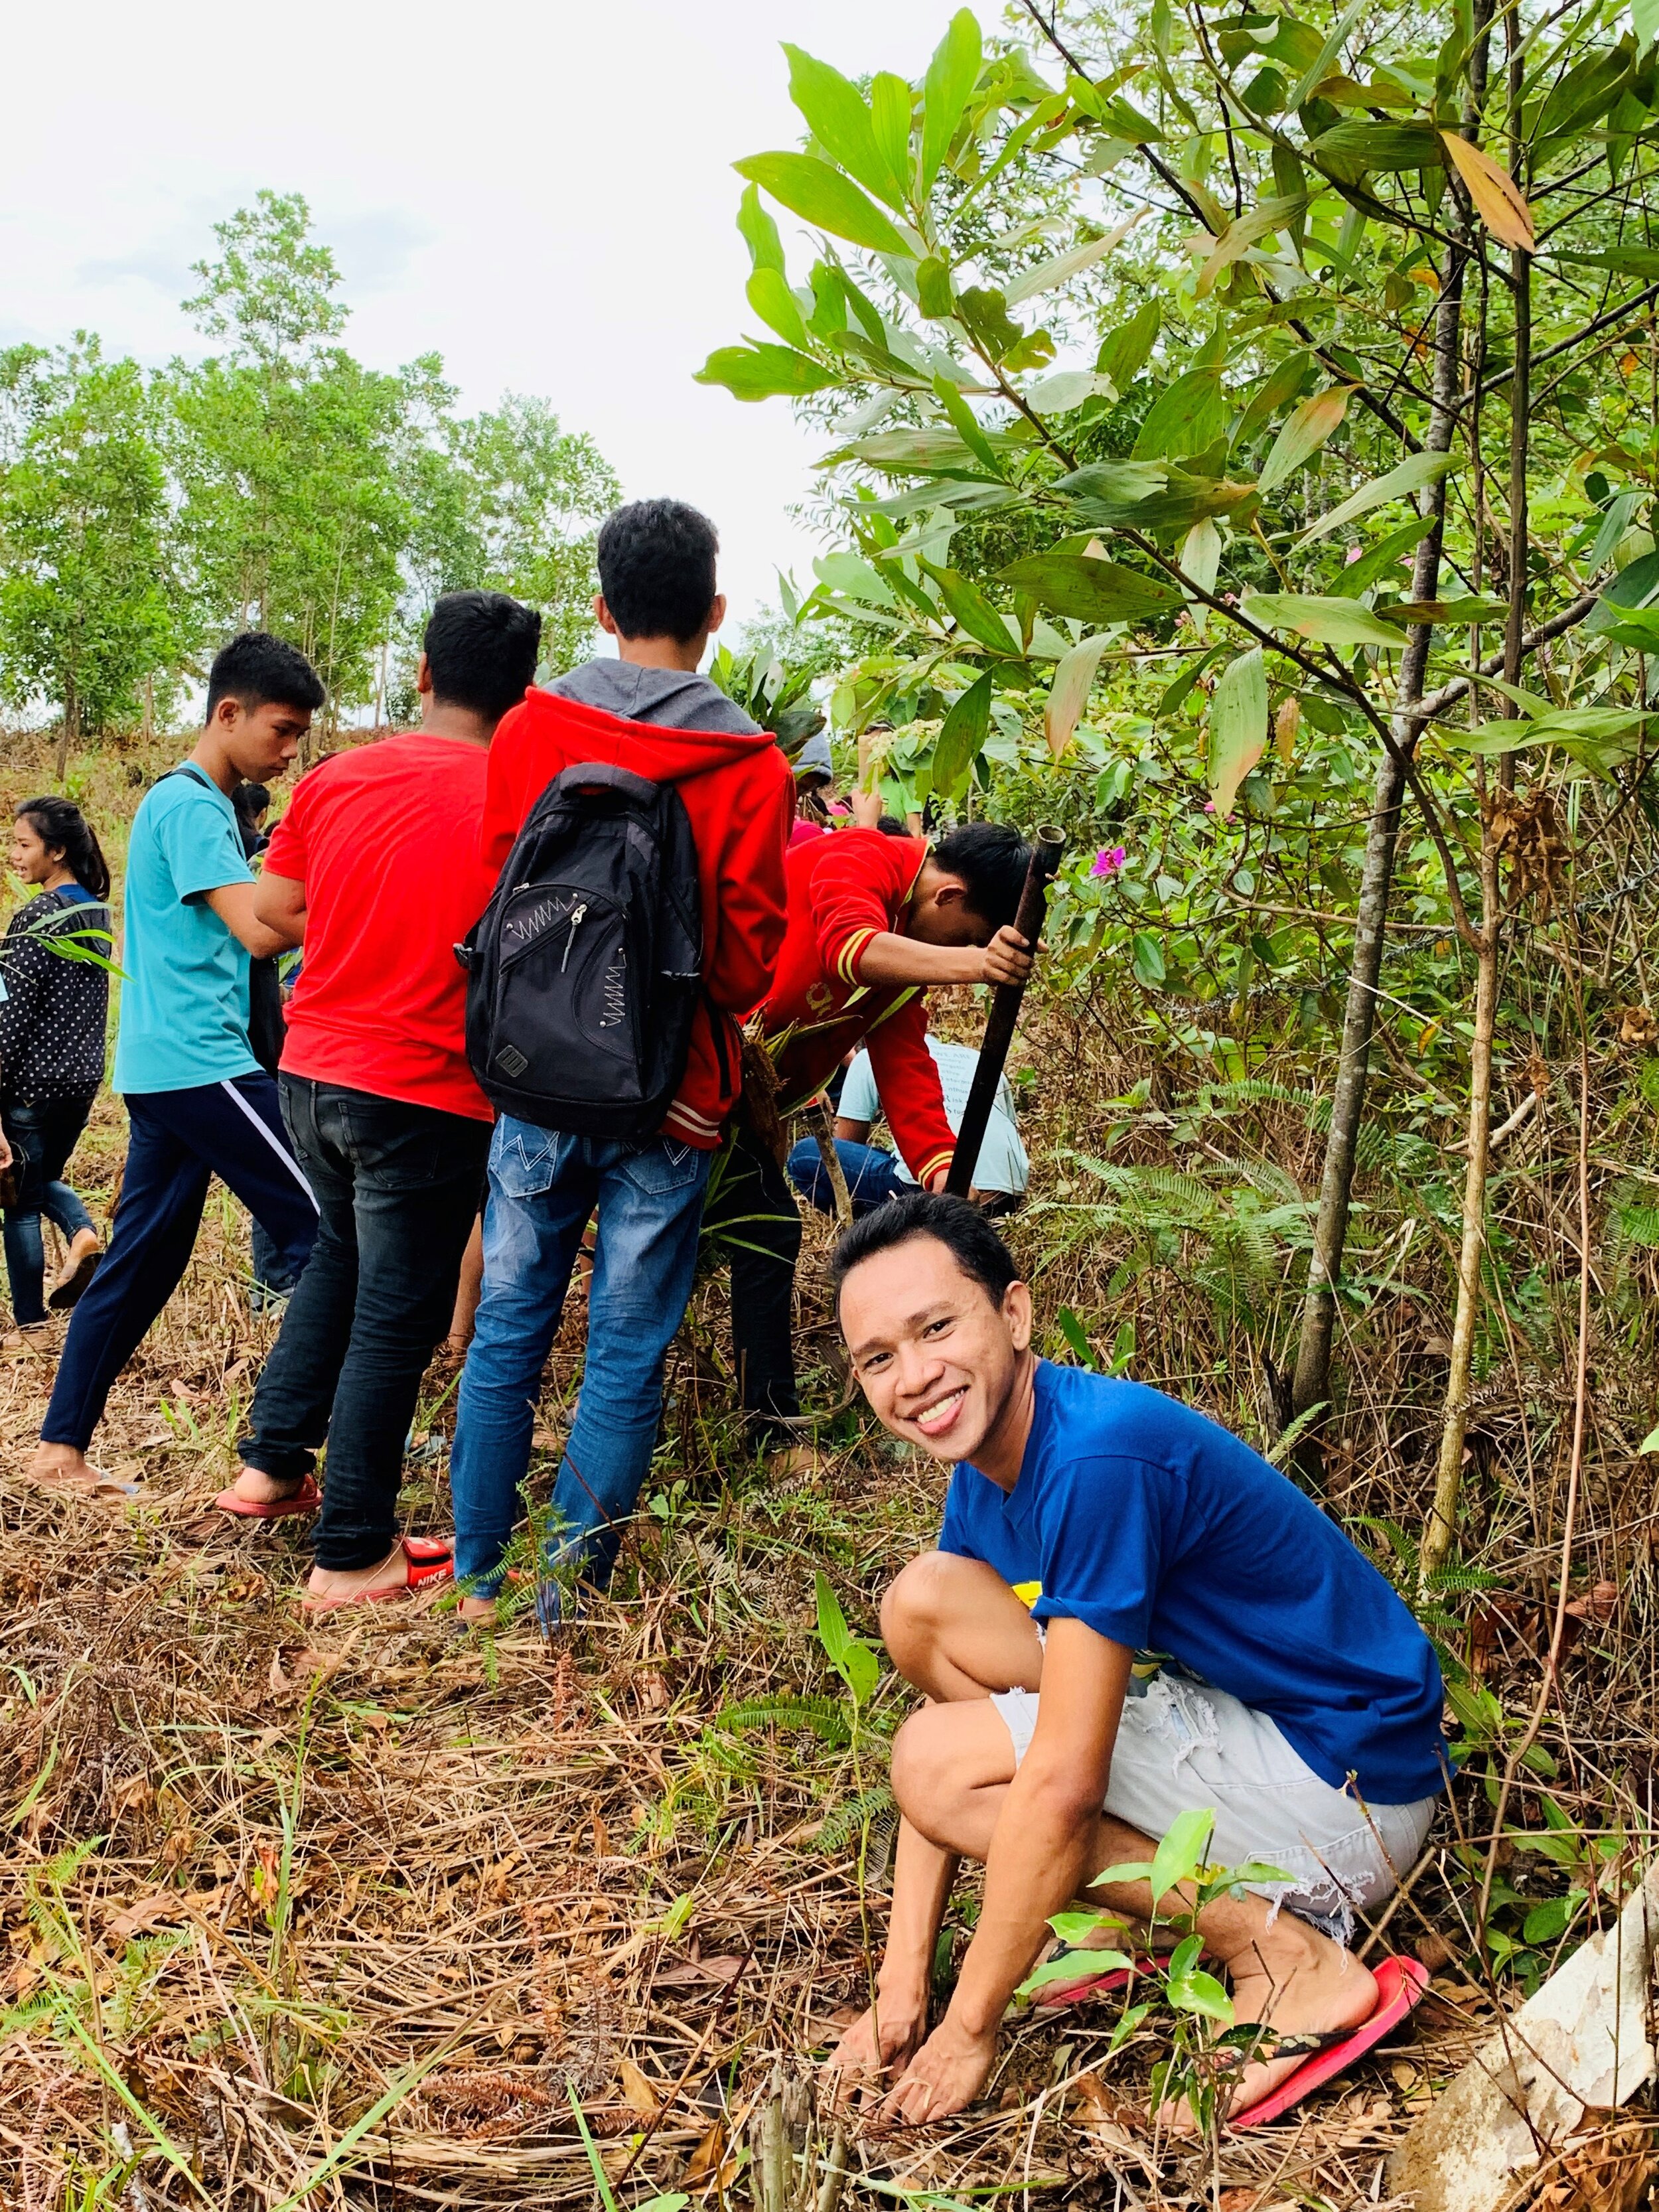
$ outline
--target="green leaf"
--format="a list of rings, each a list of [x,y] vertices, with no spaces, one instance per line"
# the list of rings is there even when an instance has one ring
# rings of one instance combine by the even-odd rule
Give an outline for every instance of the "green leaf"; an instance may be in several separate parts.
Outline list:
[[[917,270],[918,304],[923,315],[934,319],[946,319],[955,313],[955,297],[947,265],[942,259],[931,256],[921,260]]]
[[[1001,474],[998,456],[962,392],[941,374],[934,379],[933,393],[963,442],[991,475]]]
[[[867,1702],[880,1679],[880,1662],[871,1646],[861,1639],[850,1643],[839,1669],[857,1705],[861,1706]]]
[[[741,196],[737,225],[749,248],[755,270],[770,269],[782,275],[786,270],[786,259],[776,223],[762,204],[757,186],[750,183]]]
[[[1162,946],[1158,938],[1149,933],[1137,932],[1132,938],[1132,970],[1137,981],[1148,989],[1157,988],[1165,981],[1166,970]],[[1100,1880],[1134,1878],[1134,1871],[1120,1869],[1110,1871]],[[1139,1869],[1142,1879],[1151,1871],[1150,1867]]]
[[[1315,595],[1249,593],[1242,600],[1241,611],[1261,626],[1280,632],[1291,632],[1338,647],[1370,646],[1398,652],[1405,643],[1400,629],[1385,623],[1357,601],[1345,598]]]
[[[981,67],[981,32],[971,11],[963,8],[953,17],[931,60],[924,81],[920,185],[924,197],[930,191],[976,85]]]
[[[814,1574],[818,1636],[821,1644],[832,1664],[838,1667],[845,1655],[850,1638],[843,1611],[836,1594],[823,1571],[819,1570]]]
[[[805,356],[786,347],[763,344],[716,349],[696,374],[695,381],[726,387],[741,401],[757,401],[774,396],[801,397],[829,387],[841,381],[836,373]]]
[[[1312,141],[1310,150],[1320,165],[1339,177],[1352,179],[1368,171],[1398,173],[1443,167],[1444,153],[1437,132],[1426,125],[1382,123],[1353,119],[1340,123]]]
[[[1303,469],[1344,420],[1352,387],[1333,386],[1310,398],[1296,408],[1280,430],[1258,480],[1258,490],[1264,494],[1276,488]]]
[[[989,671],[958,696],[947,710],[933,750],[933,786],[935,794],[947,799],[954,799],[964,788],[971,766],[981,752],[988,732],[994,681]]]
[[[1179,2009],[1194,2012],[1231,2027],[1235,2019],[1233,2005],[1223,1984],[1201,1969],[1179,1978],[1170,1976],[1166,1984],[1166,1994],[1170,2003]]]
[[[1152,1862],[1115,1863],[1097,1874],[1088,1886],[1092,1888],[1110,1885],[1120,1885],[1149,1881],[1152,1872]],[[1158,957],[1159,981],[1163,973],[1161,953]],[[1148,939],[1147,942],[1156,945],[1156,940]]]
[[[1127,1934],[1125,1923],[1103,1911],[1074,1911],[1051,1915],[1048,1923],[1056,1936],[1069,1945],[1088,1947],[1093,1939],[1103,1934]]]
[[[1008,305],[1012,307],[1055,287],[1103,259],[1118,246],[1139,218],[1139,212],[1100,238],[1085,241],[1036,264],[1008,286],[1005,295]]]
[[[1052,757],[1057,760],[1065,753],[1084,711],[1098,669],[1099,661],[1110,639],[1105,632],[1097,632],[1071,647],[1058,660],[1045,708],[1045,735]]]
[[[1397,569],[1404,556],[1412,551],[1433,526],[1432,516],[1414,517],[1393,531],[1343,569],[1342,580],[1348,595],[1357,596]]]
[[[1069,1347],[1080,1365],[1088,1370],[1096,1370],[1097,1364],[1085,1329],[1079,1316],[1070,1306],[1063,1306],[1056,1313],[1056,1322]],[[1065,1932],[1052,1919],[1049,1924],[1064,1936]],[[1082,1918],[1089,1916],[1067,1916]]]
[[[1089,1976],[1121,1971],[1131,1966],[1133,1962],[1122,1952],[1113,1950],[1070,1952],[1043,1962],[1018,1988],[1015,1994],[1026,1997],[1045,1986],[1059,1982],[1076,1981]]]
[[[1263,753],[1267,741],[1267,690],[1262,648],[1257,647],[1231,660],[1218,680],[1210,703],[1206,778],[1218,817],[1224,820],[1232,810],[1239,785]]]
[[[1026,336],[1023,327],[1008,314],[1005,294],[992,287],[969,287],[957,294],[957,317],[970,336],[991,359],[1000,361],[1007,358]]]
[[[1182,458],[1206,452],[1227,429],[1231,412],[1222,389],[1219,370],[1201,368],[1187,371],[1161,393],[1143,422],[1133,449],[1133,459]]]
[[[1170,1891],[1193,1879],[1204,1862],[1205,1854],[1216,1822],[1212,1808],[1191,1808],[1179,1814],[1156,1848],[1151,1880],[1155,1906]],[[1265,718],[1265,682],[1262,708]]]
[[[1300,348],[1275,367],[1248,403],[1236,431],[1234,442],[1236,450],[1248,447],[1278,411],[1295,398],[1315,364],[1312,354]]]
[[[1575,251],[1564,248],[1548,248],[1548,258],[1577,264],[1605,268],[1650,281],[1659,276],[1659,249],[1650,247],[1621,246],[1601,251]],[[1659,17],[1659,5],[1656,5],[1656,15]]]
[[[1456,464],[1450,453],[1419,453],[1408,457],[1381,477],[1364,486],[1334,509],[1303,531],[1296,542],[1304,545],[1329,534],[1379,505],[1411,495],[1437,479]]]
[[[882,71],[872,77],[870,97],[871,125],[877,153],[894,182],[896,195],[892,204],[902,210],[906,204],[912,172],[911,140],[913,96],[910,85],[892,72]]]
[[[746,299],[757,315],[793,348],[805,349],[811,341],[800,308],[783,275],[774,268],[758,268],[751,274],[746,287]]]
[[[1352,0],[1287,96],[1286,106],[1299,110],[1336,60],[1351,30],[1366,9],[1368,0]],[[1289,65],[1297,66],[1293,59]]]
[[[1107,336],[1101,344],[1096,360],[1097,372],[1107,376],[1120,392],[1126,391],[1146,366],[1161,327],[1162,308],[1157,299],[1146,300],[1126,324]]]
[[[1586,1898],[1586,1892],[1575,1887],[1565,1896],[1547,1900],[1534,1906],[1527,1913],[1522,1929],[1522,1941],[1528,1945],[1553,1942],[1560,1937],[1582,1908]]]
[[[811,155],[779,151],[750,156],[734,164],[738,173],[761,186],[782,205],[830,234],[874,252],[909,257],[912,246],[882,211],[842,173]]]
[[[1432,624],[1446,628],[1468,627],[1502,621],[1507,614],[1507,602],[1482,599],[1472,594],[1449,600],[1417,601],[1403,599],[1374,610],[1385,622],[1403,625]]]
[[[815,139],[832,160],[889,204],[903,210],[905,176],[890,167],[875,137],[871,111],[855,86],[830,65],[785,42],[782,49],[789,63],[789,96],[805,119]]]
[[[1307,197],[1302,193],[1290,198],[1269,198],[1223,227],[1199,271],[1194,288],[1196,298],[1206,297],[1219,276],[1264,238],[1291,227],[1306,210]]]
[[[1049,611],[1097,625],[1143,620],[1181,605],[1181,594],[1167,583],[1115,563],[1088,555],[1049,553],[1027,556],[999,572],[1000,580],[1029,593]]]
[[[975,583],[953,568],[938,568],[925,560],[918,564],[937,586],[949,611],[961,629],[990,651],[1004,655],[1013,655],[1018,650],[1007,623]]]
[[[1659,1426],[1656,1426],[1647,1436],[1638,1448],[1638,1455],[1659,1453]]]

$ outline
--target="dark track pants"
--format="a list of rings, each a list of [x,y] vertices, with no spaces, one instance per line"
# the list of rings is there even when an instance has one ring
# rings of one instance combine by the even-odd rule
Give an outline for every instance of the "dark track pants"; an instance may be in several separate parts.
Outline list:
[[[702,1227],[730,1258],[732,1341],[743,1407],[752,1441],[769,1449],[794,1441],[788,1421],[800,1412],[793,1362],[793,1308],[795,1268],[801,1242],[801,1220],[789,1182],[769,1148],[741,1123],[711,1180]]]
[[[318,1208],[283,1122],[276,1082],[259,1072],[215,1085],[161,1092],[125,1094],[131,1136],[120,1197],[112,1221],[109,1249],[93,1282],[73,1311],[41,1436],[42,1441],[86,1448],[102,1414],[110,1387],[171,1297],[191,1259],[211,1176],[216,1174],[273,1238],[280,1255],[297,1270],[307,1261],[317,1231]]]

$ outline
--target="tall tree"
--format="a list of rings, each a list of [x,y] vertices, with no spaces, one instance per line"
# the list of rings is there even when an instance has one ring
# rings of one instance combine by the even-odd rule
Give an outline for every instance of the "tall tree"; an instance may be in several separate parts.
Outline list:
[[[167,666],[175,646],[167,578],[167,493],[154,399],[136,362],[104,360],[97,337],[81,331],[72,344],[52,352],[21,345],[0,355],[0,684],[15,704],[45,699],[62,714],[57,769],[62,777],[71,744],[134,713],[143,680]]]
[[[221,258],[196,264],[203,289],[184,305],[206,334],[229,341],[224,353],[191,368],[176,363],[172,378],[182,538],[191,560],[199,624],[210,642],[247,623],[271,629],[296,641],[318,665],[336,709],[368,696],[372,657],[386,635],[399,591],[399,555],[410,514],[397,470],[407,400],[402,379],[367,369],[333,340],[349,312],[334,296],[341,281],[331,251],[312,240],[305,198],[262,191],[254,205],[216,227]]]

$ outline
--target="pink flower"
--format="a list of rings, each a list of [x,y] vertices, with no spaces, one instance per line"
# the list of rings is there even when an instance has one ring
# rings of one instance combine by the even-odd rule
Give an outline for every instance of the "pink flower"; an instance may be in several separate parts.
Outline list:
[[[1109,878],[1122,870],[1126,860],[1126,848],[1120,845],[1111,848],[1103,848],[1097,852],[1090,872],[1091,878]]]
[[[1362,556],[1362,548],[1356,544],[1349,548],[1345,556],[1345,565],[1354,565]]]

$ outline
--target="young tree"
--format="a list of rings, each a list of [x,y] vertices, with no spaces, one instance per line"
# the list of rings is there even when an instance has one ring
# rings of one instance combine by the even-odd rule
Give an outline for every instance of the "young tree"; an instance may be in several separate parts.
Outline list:
[[[130,360],[105,362],[96,337],[80,331],[73,343],[50,353],[26,345],[0,354],[0,682],[13,703],[46,699],[62,714],[57,770],[62,778],[71,745],[134,713],[143,680],[168,665],[175,645],[167,579],[166,485],[154,401],[140,368]]]
[[[958,799],[998,745],[1039,724],[1063,811],[1069,754],[1139,819],[1156,860],[1143,873],[1103,850],[1110,894],[1079,885],[1080,915],[1150,995],[1176,981],[1214,1017],[1168,1026],[1194,1058],[1249,1066],[1222,1026],[1261,968],[1299,990],[1310,1023],[1338,981],[1346,992],[1294,1380],[1285,1410],[1310,1417],[1329,1401],[1333,1336],[1378,1004],[1410,1005],[1381,982],[1392,897],[1476,975],[1468,1042],[1462,1222],[1439,1479],[1422,1551],[1431,1570],[1452,1539],[1488,1223],[1486,1176],[1502,934],[1519,901],[1553,897],[1565,855],[1559,813],[1612,826],[1647,811],[1648,652],[1659,644],[1659,562],[1650,531],[1656,429],[1651,381],[1659,259],[1644,235],[1659,93],[1659,18],[1589,1],[1552,11],[1454,0],[1410,14],[1312,0],[1300,15],[1023,3],[1033,41],[988,51],[969,12],[956,15],[920,85],[878,72],[865,91],[808,54],[787,49],[806,146],[740,161],[750,309],[769,334],[716,352],[702,374],[746,401],[784,395],[831,422],[848,547],[820,562],[813,607],[883,641],[843,680],[836,709],[849,734],[879,727],[908,801]],[[1072,750],[1097,684],[1129,747]],[[816,258],[801,283],[763,193],[815,234]]]

